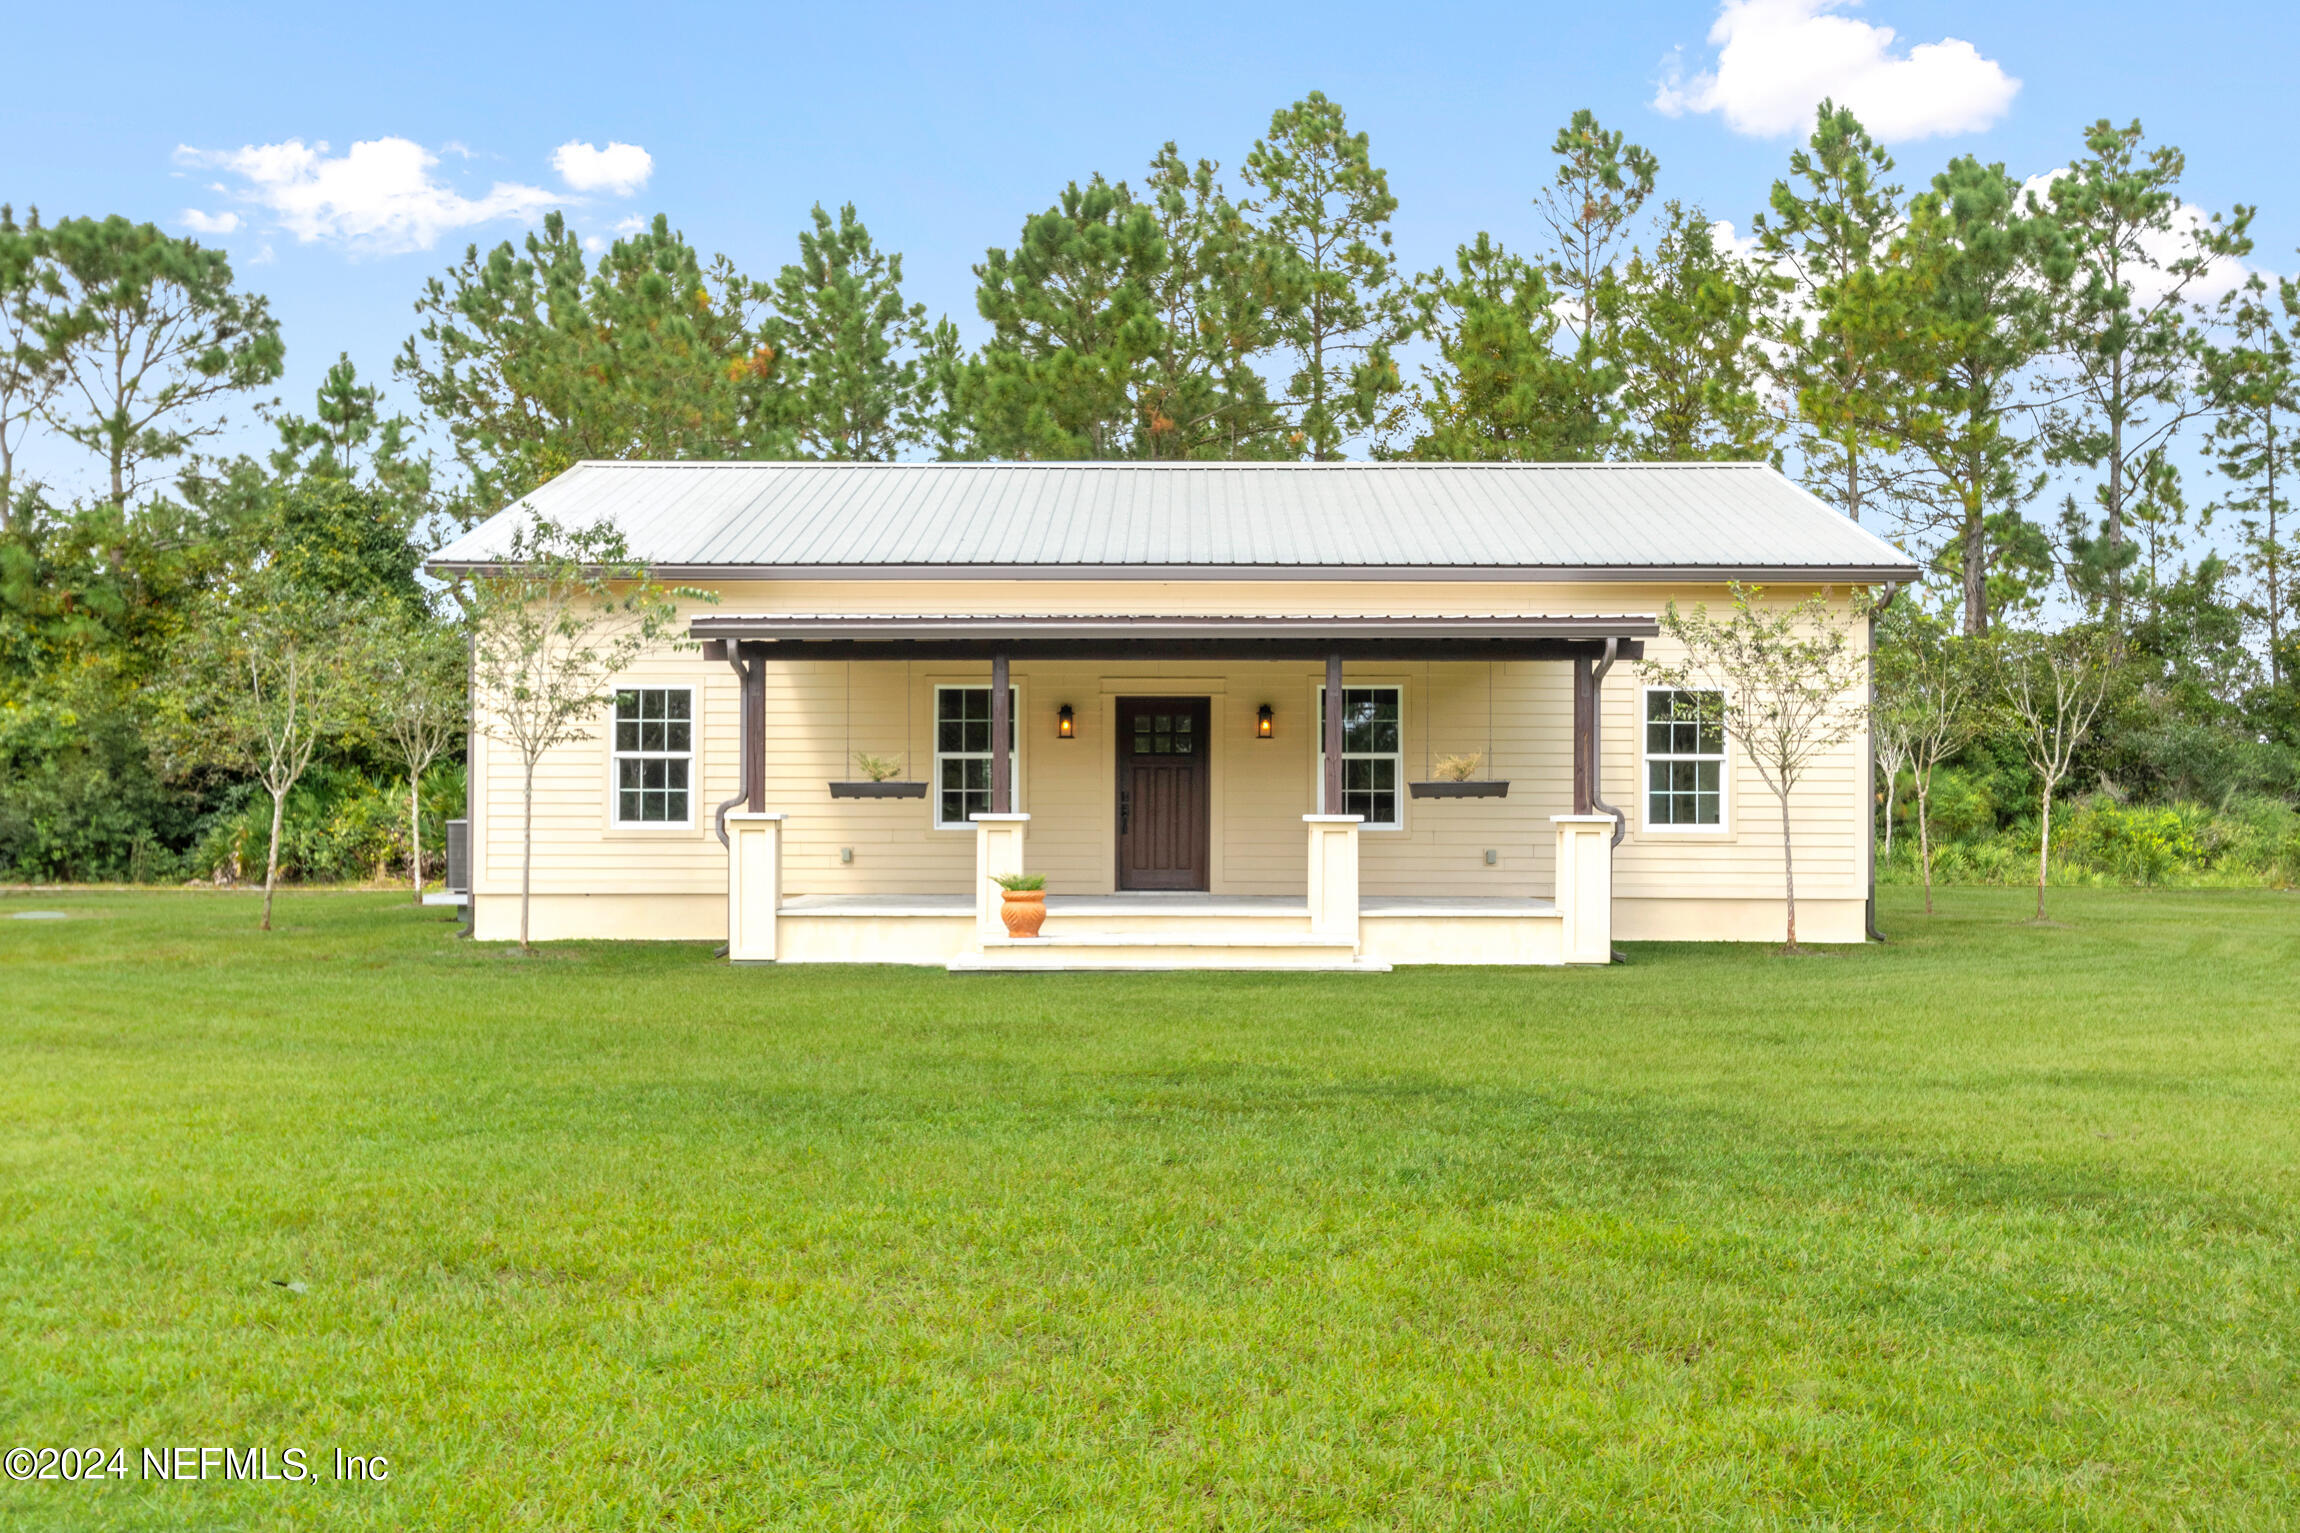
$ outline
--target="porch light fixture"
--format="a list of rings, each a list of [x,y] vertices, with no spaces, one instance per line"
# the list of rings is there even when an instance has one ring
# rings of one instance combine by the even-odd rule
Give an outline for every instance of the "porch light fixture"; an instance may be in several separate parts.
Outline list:
[[[1256,721],[1256,738],[1261,739],[1269,739],[1274,737],[1274,717],[1272,705],[1266,703],[1259,706]]]
[[[1062,704],[1058,710],[1057,723],[1057,737],[1063,739],[1075,738],[1075,717],[1073,707],[1068,704]]]

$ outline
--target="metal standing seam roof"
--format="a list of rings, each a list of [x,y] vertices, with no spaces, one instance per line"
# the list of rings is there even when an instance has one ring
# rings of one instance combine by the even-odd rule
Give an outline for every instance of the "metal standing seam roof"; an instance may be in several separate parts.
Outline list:
[[[1859,581],[1912,580],[1917,564],[1765,464],[1343,464],[1147,463],[909,464],[581,462],[434,555],[429,565],[442,573],[489,566],[507,555],[512,529],[529,516],[577,527],[608,520],[622,532],[631,555],[665,578],[769,578],[805,574],[1039,577],[1067,575],[1388,578],[1443,574],[1469,578],[1630,579],[1664,574]]]

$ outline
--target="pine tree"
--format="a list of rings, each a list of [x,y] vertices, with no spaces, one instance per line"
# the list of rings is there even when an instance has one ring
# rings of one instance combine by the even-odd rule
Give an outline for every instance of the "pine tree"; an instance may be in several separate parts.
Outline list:
[[[721,256],[708,266],[660,214],[646,231],[615,242],[591,269],[579,240],[555,212],[517,248],[506,242],[483,257],[474,245],[444,279],[432,278],[416,304],[424,324],[394,364],[428,411],[445,422],[458,459],[469,475],[468,498],[482,510],[501,506],[582,459],[687,459],[786,456],[789,437],[767,410],[774,359],[755,340],[750,304],[756,287]]]
[[[1052,208],[1028,218],[1014,250],[992,248],[976,268],[978,309],[993,333],[962,379],[961,396],[982,450],[991,456],[1045,459],[1093,459],[1132,456],[1135,443],[1134,389],[1142,364],[1160,344],[1149,291],[1168,259],[1154,213],[1136,202],[1127,188],[1096,176],[1083,187],[1073,181]]]
[[[1653,253],[1633,253],[1616,282],[1612,352],[1623,373],[1624,455],[1645,461],[1762,460],[1779,428],[1758,393],[1760,359],[1755,347],[1760,303],[1769,283],[1767,273],[1720,247],[1707,215],[1673,201],[1666,204]]]
[[[1411,406],[1421,428],[1401,453],[1384,450],[1380,455],[1456,461],[1584,461],[1597,457],[1609,435],[1609,419],[1591,409],[1582,371],[1556,344],[1561,325],[1554,294],[1541,268],[1510,253],[1482,232],[1473,244],[1458,247],[1453,268],[1429,272],[1416,283],[1417,330],[1434,342],[1439,356],[1413,394]]]
[[[1579,376],[1580,401],[1572,414],[1579,420],[1611,419],[1623,376],[1612,356],[1612,331],[1616,309],[1616,261],[1627,245],[1636,216],[1654,191],[1659,162],[1647,149],[1628,143],[1620,130],[1605,130],[1589,109],[1579,109],[1557,135],[1551,150],[1559,159],[1552,181],[1535,199],[1535,207],[1551,231],[1553,246],[1545,267],[1572,342],[1571,357]]]
[[[994,248],[979,268],[978,306],[994,333],[963,378],[960,393],[981,450],[994,456],[1033,458],[1265,458],[1287,455],[1287,434],[1249,358],[1275,341],[1274,325],[1288,313],[1286,261],[1222,192],[1210,161],[1188,162],[1170,142],[1153,163],[1142,193],[1100,179],[1067,189],[1057,206],[1026,221],[1022,242],[1012,253]]]
[[[1885,343],[1896,329],[1891,316],[1881,313],[1876,268],[1901,220],[1901,187],[1886,181],[1895,162],[1873,141],[1851,111],[1824,99],[1808,144],[1790,155],[1791,178],[1774,182],[1767,211],[1751,221],[1759,249],[1789,280],[1771,294],[1763,332],[1774,348],[1773,377],[1792,398],[1801,477],[1808,487],[1858,523],[1869,501],[1889,486],[1889,413],[1878,396]]]
[[[2220,470],[2233,489],[2219,504],[2238,518],[2245,567],[2257,584],[2251,614],[2265,633],[2272,686],[2283,687],[2295,668],[2286,617],[2294,605],[2291,566],[2289,485],[2296,464],[2293,425],[2300,420],[2300,362],[2295,362],[2294,329],[2300,322],[2300,284],[2284,278],[2271,290],[2268,280],[2256,272],[2221,304],[2221,320],[2231,334],[2231,344],[2205,353],[2209,402],[2220,412],[2210,442]]]
[[[44,411],[49,425],[104,459],[108,501],[117,512],[147,483],[154,466],[184,457],[198,441],[225,428],[221,407],[230,396],[276,381],[284,365],[284,347],[265,299],[237,290],[225,253],[117,217],[64,219],[45,232],[47,305],[41,319],[41,347],[63,379]]]
[[[1277,336],[1297,364],[1285,387],[1304,443],[1317,461],[1338,460],[1345,435],[1369,425],[1399,384],[1389,348],[1403,335],[1406,296],[1391,249],[1390,219],[1397,206],[1383,170],[1371,163],[1368,135],[1349,132],[1343,107],[1316,92],[1273,114],[1268,132],[1249,152],[1240,175],[1252,194],[1244,209],[1269,241],[1289,252],[1298,295],[1278,323]]]
[[[804,455],[837,462],[885,462],[929,436],[936,380],[930,370],[934,333],[926,324],[924,305],[903,303],[902,257],[878,251],[852,204],[845,204],[835,223],[819,204],[812,209],[812,230],[799,234],[801,260],[782,269],[768,289],[772,312],[761,329],[773,354],[776,412]]]
[[[1159,326],[1137,388],[1140,452],[1151,459],[1289,457],[1283,423],[1250,359],[1277,339],[1276,327],[1289,314],[1286,255],[1263,236],[1220,190],[1211,161],[1186,162],[1169,141],[1152,165],[1144,188],[1167,259],[1148,281],[1149,311]]]
[[[2103,118],[2085,131],[2086,154],[2050,182],[2046,204],[2063,235],[2076,272],[2055,320],[2055,343],[2071,374],[2066,395],[2048,417],[2047,461],[2098,470],[2099,536],[2080,525],[2069,530],[2080,595],[2099,600],[2113,629],[2121,620],[2135,515],[2153,517],[2149,531],[2159,547],[2179,526],[2176,467],[2167,451],[2175,432],[2205,407],[2192,388],[2199,342],[2189,293],[2215,261],[2248,253],[2249,208],[2203,222],[2184,215],[2177,190],[2186,161],[2171,145],[2142,152],[2142,126],[2136,121],[2120,129]]]
[[[410,507],[409,526],[428,502],[432,468],[429,456],[417,453],[411,435],[414,426],[405,415],[382,416],[380,388],[360,383],[349,354],[340,354],[316,390],[313,418],[286,412],[272,418],[282,444],[268,458],[274,472],[283,477],[325,477],[354,481],[363,470],[378,487]]]
[[[1896,318],[1878,393],[1890,410],[1892,435],[1919,461],[1916,491],[1933,509],[1930,530],[1944,530],[1962,589],[1964,633],[1986,634],[1994,609],[2032,587],[2044,556],[2040,533],[2019,511],[2042,488],[2043,476],[2030,473],[2039,445],[2025,426],[2023,389],[2032,367],[2052,343],[2054,293],[2068,278],[2069,262],[2051,217],[2021,211],[2016,184],[2002,168],[1964,156],[1954,160],[1912,204],[1908,229],[1896,240],[1880,278],[1877,311]]]

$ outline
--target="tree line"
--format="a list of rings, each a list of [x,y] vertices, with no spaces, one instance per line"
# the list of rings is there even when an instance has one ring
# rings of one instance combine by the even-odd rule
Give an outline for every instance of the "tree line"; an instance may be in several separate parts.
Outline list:
[[[1847,110],[1825,102],[1741,241],[1697,204],[1664,195],[1657,157],[1583,110],[1558,129],[1531,199],[1540,235],[1523,251],[1478,232],[1433,270],[1412,271],[1395,251],[1390,177],[1339,104],[1316,92],[1280,110],[1230,170],[1165,143],[1137,176],[1073,181],[974,268],[979,345],[905,295],[902,256],[878,246],[855,207],[813,208],[792,260],[765,278],[697,250],[664,217],[595,253],[557,214],[520,239],[474,247],[423,286],[392,374],[416,413],[401,416],[341,358],[304,415],[263,397],[284,367],[279,324],[218,251],[122,218],[0,218],[0,860],[22,877],[208,874],[227,858],[245,874],[257,839],[309,877],[422,858],[438,817],[382,812],[383,783],[412,775],[388,721],[410,708],[407,677],[452,695],[462,675],[443,659],[461,610],[415,575],[423,549],[584,458],[1190,460],[1777,461],[1833,506],[1925,559],[1930,577],[1886,611],[1889,647],[2070,629],[2099,638],[2117,685],[2060,773],[2144,798],[2292,797],[2300,776],[2284,462],[2300,289],[2245,271],[2252,208],[2200,214],[2183,200],[2184,156],[2106,119],[2085,129],[2064,168],[2034,184],[1966,155],[1915,183]],[[1981,727],[1943,761],[1976,781],[2029,771],[2006,730]],[[21,468],[30,438],[85,455],[93,492],[65,497]],[[300,758],[242,715],[287,687],[316,731]],[[267,455],[214,453],[212,440],[252,410],[277,432]],[[249,656],[303,648],[326,663],[268,681]],[[454,798],[452,740],[411,771]],[[1897,758],[1879,793],[1890,836],[1908,768]],[[2027,790],[1996,793],[2000,830]]]

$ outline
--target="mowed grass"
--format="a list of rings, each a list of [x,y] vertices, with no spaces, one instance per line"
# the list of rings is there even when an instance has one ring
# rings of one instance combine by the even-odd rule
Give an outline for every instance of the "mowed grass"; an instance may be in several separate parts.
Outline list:
[[[556,945],[525,961],[383,896],[288,894],[267,937],[249,897],[124,893],[0,898],[70,918],[0,927],[0,1445],[204,1446],[389,1456],[386,1483],[0,1483],[8,1528],[1775,1528],[2251,1528],[2300,1522],[2300,899],[2285,894],[2061,892],[2054,927],[2025,926],[2023,891],[1950,891],[1934,920],[1888,890],[1890,946],[1790,960],[1761,949],[1641,946],[1610,971],[1405,970],[1389,976],[965,976],[878,969],[731,969],[695,946]]]

